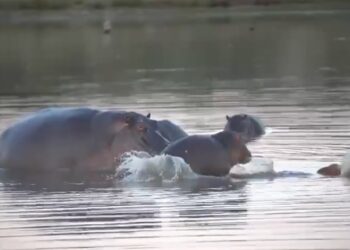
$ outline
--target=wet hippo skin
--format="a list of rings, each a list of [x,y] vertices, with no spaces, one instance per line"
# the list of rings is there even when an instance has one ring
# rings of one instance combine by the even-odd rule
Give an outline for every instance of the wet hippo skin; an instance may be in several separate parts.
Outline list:
[[[189,164],[193,171],[202,175],[223,176],[227,175],[233,166],[238,163],[245,163],[250,161],[251,155],[244,143],[240,138],[240,136],[236,133],[228,131],[223,131],[212,135],[192,135],[179,140],[171,144],[164,149],[163,153],[169,155],[175,156],[183,158],[186,163]]]
[[[156,130],[156,126],[146,116],[133,112],[125,112],[103,111],[87,108],[50,108],[38,112],[16,123],[4,131],[0,138],[0,166],[7,169],[32,172],[64,170],[78,171],[114,171],[116,159],[124,153],[133,150],[145,151],[151,154],[158,154],[168,143]]]

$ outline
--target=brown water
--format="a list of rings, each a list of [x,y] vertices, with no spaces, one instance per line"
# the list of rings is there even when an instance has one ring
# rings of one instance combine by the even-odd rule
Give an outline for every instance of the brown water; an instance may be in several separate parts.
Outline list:
[[[265,137],[249,146],[253,154],[274,160],[276,170],[301,171],[312,175],[281,178],[238,181],[232,186],[218,185],[209,181],[189,183],[143,183],[128,185],[113,182],[96,184],[78,183],[58,183],[53,180],[43,180],[41,184],[9,179],[3,176],[0,182],[0,249],[188,249],[192,248],[217,249],[350,249],[350,181],[342,178],[324,178],[317,175],[316,170],[330,162],[338,162],[349,147],[350,131],[350,31],[349,27],[350,13],[315,13],[311,12],[289,15],[248,15],[241,18],[202,19],[189,22],[175,22],[116,23],[110,36],[102,35],[100,26],[81,23],[37,24],[0,25],[0,128],[4,129],[23,115],[47,106],[96,106],[102,108],[134,110],[143,113],[151,112],[155,118],[167,118],[179,123],[190,133],[210,133],[223,128],[226,114],[244,112],[258,116],[269,128]]]

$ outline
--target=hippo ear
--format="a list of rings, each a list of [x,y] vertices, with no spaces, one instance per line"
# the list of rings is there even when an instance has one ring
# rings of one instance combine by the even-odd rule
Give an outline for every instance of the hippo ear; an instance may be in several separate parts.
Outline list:
[[[145,116],[148,118],[151,118],[151,113],[149,113]]]
[[[231,120],[230,119],[230,118],[227,114],[226,117],[227,121]]]

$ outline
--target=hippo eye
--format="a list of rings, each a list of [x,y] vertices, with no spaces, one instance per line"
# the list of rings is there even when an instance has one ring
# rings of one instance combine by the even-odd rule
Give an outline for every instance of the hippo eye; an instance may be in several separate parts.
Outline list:
[[[247,118],[247,114],[243,114],[240,116],[244,119]]]

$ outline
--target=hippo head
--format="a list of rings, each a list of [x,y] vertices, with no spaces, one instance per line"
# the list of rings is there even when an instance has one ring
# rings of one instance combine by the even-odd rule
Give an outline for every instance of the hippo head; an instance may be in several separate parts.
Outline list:
[[[341,174],[341,168],[339,164],[332,164],[330,165],[322,168],[317,171],[317,173],[321,175],[333,177],[340,176]]]
[[[129,133],[131,139],[138,144],[138,149],[147,152],[151,154],[159,154],[169,143],[169,141],[161,135],[162,134],[158,131],[157,122],[152,120],[151,120],[149,115],[145,116],[134,112],[127,112],[126,115],[126,121],[128,125],[127,130],[123,132]]]
[[[101,112],[96,115],[92,123],[92,129],[97,136],[95,138],[96,145],[102,147],[106,145],[111,148],[113,153],[116,157],[130,151],[144,151],[153,155],[158,153],[168,145],[168,141],[157,131],[157,123],[138,113],[132,112],[119,112],[107,111],[105,112]]]
[[[251,159],[251,154],[245,143],[241,138],[240,134],[239,134],[235,132],[227,131],[222,131],[212,136],[223,145],[225,149],[227,149],[229,153],[230,162],[230,166],[234,166],[235,164],[240,163],[244,164],[249,162]]]
[[[227,122],[224,129],[225,131],[229,131],[236,132],[240,134],[242,140],[246,143],[254,140],[265,134],[265,130],[263,124],[256,118],[252,116],[245,114],[239,114],[230,117],[226,115]]]

